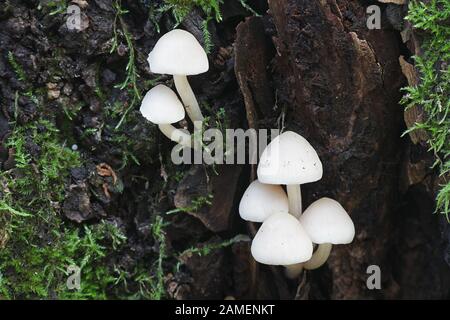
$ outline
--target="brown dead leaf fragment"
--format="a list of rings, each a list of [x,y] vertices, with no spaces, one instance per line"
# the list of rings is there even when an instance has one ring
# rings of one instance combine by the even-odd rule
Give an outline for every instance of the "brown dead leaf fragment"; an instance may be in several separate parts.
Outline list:
[[[60,96],[60,90],[58,89],[58,85],[54,83],[47,83],[47,87],[48,91],[47,90],[47,95],[50,100],[55,100],[59,98]]]
[[[102,163],[96,166],[98,175],[102,176],[103,177],[112,177],[113,181],[114,186],[115,185],[117,181],[117,176],[113,169],[109,165],[105,163]]]
[[[111,198],[111,197],[110,193],[108,189],[108,185],[109,184],[105,183],[102,185],[103,191],[106,197]]]

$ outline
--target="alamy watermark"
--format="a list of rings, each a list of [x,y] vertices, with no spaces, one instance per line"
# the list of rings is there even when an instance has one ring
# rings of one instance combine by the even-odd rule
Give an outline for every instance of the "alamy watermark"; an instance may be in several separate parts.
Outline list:
[[[266,148],[269,142],[274,140],[281,132],[279,129],[246,129],[226,129],[224,132],[217,128],[201,129],[201,122],[200,125],[195,125],[195,130],[192,136],[192,146],[189,147],[178,144],[172,149],[171,156],[172,162],[177,165],[184,164],[205,164],[209,165],[218,164],[257,164],[261,154]],[[277,154],[275,146],[270,148],[276,156]],[[185,133],[189,134],[188,130],[178,129]],[[176,140],[175,136],[172,140]]]
[[[70,30],[80,30],[81,28],[81,9],[76,5],[71,5],[67,7],[67,12],[66,12],[68,16],[66,23],[67,28]]]
[[[369,290],[373,290],[375,289],[380,290],[381,288],[381,270],[379,266],[377,265],[371,265],[367,267],[366,273],[370,275],[367,279],[366,284],[366,285]]]
[[[89,20],[86,15],[82,12],[80,7],[76,5],[71,5],[67,7],[66,16],[67,14],[66,25],[66,26],[69,31],[79,32],[85,30],[89,25]]]
[[[68,266],[66,272],[68,276],[66,283],[67,288],[70,290],[80,290],[81,288],[81,268],[77,266],[73,265],[69,265],[71,266]]]
[[[372,30],[377,29],[377,30],[381,29],[381,10],[379,6],[377,5],[371,5],[366,8],[366,13],[368,16],[366,21],[366,25],[369,30]]]

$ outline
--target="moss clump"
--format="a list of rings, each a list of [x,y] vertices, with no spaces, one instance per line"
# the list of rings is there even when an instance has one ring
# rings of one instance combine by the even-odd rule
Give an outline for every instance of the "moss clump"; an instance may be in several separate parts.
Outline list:
[[[164,227],[167,225],[161,217],[157,216],[155,221],[152,226],[152,233],[153,237],[158,245],[158,257],[153,267],[153,271],[154,277],[149,279],[150,290],[148,291],[148,295],[150,299],[155,300],[159,300],[165,297],[166,290],[165,292],[164,281],[165,275],[163,265],[164,261],[167,257],[166,238]]]
[[[408,131],[422,129],[428,132],[430,138],[428,142],[430,149],[434,154],[436,158],[435,166],[440,167],[440,174],[445,182],[442,186],[437,196],[437,210],[449,218],[450,206],[450,182],[448,178],[450,171],[450,120],[449,116],[450,106],[450,2],[446,0],[432,0],[426,3],[415,0],[409,3],[409,12],[407,18],[418,32],[423,33],[424,39],[422,45],[423,55],[414,57],[415,65],[421,77],[420,84],[416,87],[409,87],[405,89],[407,93],[402,102],[407,106],[421,105],[426,114],[426,121],[418,123]]]
[[[164,13],[169,11],[175,19],[175,27],[182,23],[188,14],[195,8],[199,8],[203,13],[205,17],[202,23],[202,27],[204,42],[204,48],[208,54],[213,46],[212,42],[211,35],[208,29],[208,25],[210,21],[214,20],[218,22],[222,21],[221,6],[224,2],[224,0],[165,0],[161,6],[157,7],[150,5],[150,18],[155,24],[159,32],[159,27],[158,23],[154,17],[154,12]],[[246,0],[238,0],[242,7],[249,11],[253,14],[257,15],[257,13],[248,5]]]
[[[223,0],[165,0],[165,5],[162,10],[171,10],[178,24],[181,23],[194,7],[198,7],[204,12],[208,19],[214,17],[217,21],[221,21],[222,19],[220,8],[220,6],[223,2]]]
[[[64,13],[67,11],[68,5],[68,1],[66,0],[41,0],[38,7],[41,11],[42,10],[50,15],[55,15],[59,14]]]
[[[136,104],[141,100],[141,94],[137,84],[137,81],[139,77],[137,70],[135,61],[136,59],[136,52],[133,43],[132,36],[128,30],[128,28],[123,19],[123,16],[129,12],[122,8],[121,0],[115,0],[113,4],[114,9],[116,12],[113,29],[114,35],[112,46],[109,53],[116,51],[119,45],[119,33],[118,24],[120,24],[121,30],[121,34],[125,40],[128,50],[128,62],[126,68],[126,79],[115,87],[122,90],[129,89],[130,93],[133,98],[128,109],[124,113],[122,118],[117,125],[116,130],[120,127],[128,112],[133,109]]]
[[[0,220],[2,239],[0,253],[0,298],[93,298],[97,299],[106,298],[106,291],[109,285],[116,281],[113,268],[106,265],[105,258],[122,244],[125,238],[113,224],[103,223],[81,229],[64,223],[59,212],[60,205],[64,199],[65,189],[70,169],[81,164],[80,156],[60,143],[58,131],[50,121],[40,120],[35,123],[15,128],[6,144],[13,152],[15,165],[10,169],[0,173]],[[75,265],[81,268],[81,291],[68,291],[66,284],[67,277],[66,270],[69,265]]]
[[[187,213],[192,212],[196,212],[203,208],[204,207],[213,205],[212,204],[213,196],[212,194],[208,194],[205,196],[199,196],[195,198],[192,200],[190,205],[185,207],[174,209],[167,212],[165,213],[168,214],[172,214],[180,212],[184,212]]]
[[[26,74],[21,65],[17,62],[15,57],[13,53],[10,50],[8,53],[8,61],[12,67],[19,81],[26,82],[27,80]]]

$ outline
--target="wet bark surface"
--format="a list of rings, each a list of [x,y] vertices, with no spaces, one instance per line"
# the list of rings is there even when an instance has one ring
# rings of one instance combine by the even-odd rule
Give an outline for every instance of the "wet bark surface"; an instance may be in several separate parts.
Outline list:
[[[401,55],[407,60],[413,54],[410,43],[403,43],[399,32],[392,23],[383,24],[382,30],[367,30],[365,9],[372,1],[330,0],[277,0],[249,2],[262,16],[253,16],[232,0],[222,7],[223,22],[209,24],[213,46],[209,55],[211,68],[208,73],[189,79],[200,101],[210,108],[205,112],[214,122],[221,108],[225,109],[229,128],[276,128],[294,131],[304,136],[316,149],[324,165],[323,180],[302,187],[304,207],[324,195],[339,200],[355,222],[356,234],[353,244],[334,247],[327,265],[318,270],[305,273],[296,281],[285,279],[282,268],[257,265],[250,255],[249,242],[240,241],[205,255],[188,254],[186,249],[216,243],[240,234],[253,235],[258,226],[244,223],[238,216],[237,205],[244,190],[255,176],[252,166],[220,165],[215,168],[199,165],[173,167],[170,163],[171,147],[157,129],[140,116],[137,105],[128,113],[129,118],[119,130],[129,143],[115,139],[120,118],[112,116],[109,105],[119,102],[121,115],[132,102],[131,92],[114,86],[125,78],[128,50],[123,38],[116,51],[110,52],[114,31],[115,13],[110,0],[92,0],[82,13],[87,22],[85,31],[75,32],[67,30],[64,14],[52,15],[37,7],[39,1],[12,0],[0,7],[0,168],[5,171],[14,166],[13,151],[4,146],[16,120],[20,126],[41,117],[51,118],[69,144],[76,144],[85,161],[84,167],[72,169],[60,213],[67,221],[77,226],[113,219],[127,233],[127,247],[113,259],[128,271],[143,262],[153,265],[159,249],[150,235],[155,216],[162,215],[170,223],[165,230],[167,250],[174,256],[165,261],[165,287],[168,297],[176,299],[224,298],[229,295],[239,298],[281,299],[446,298],[450,297],[450,229],[444,217],[433,215],[438,179],[430,166],[433,160],[424,143],[415,143],[400,134],[406,129],[400,91],[407,83],[399,61]],[[152,87],[144,82],[156,78],[149,71],[146,56],[160,36],[150,20],[144,1],[122,1],[129,13],[123,17],[134,44],[139,89],[144,91]],[[181,26],[195,35],[202,43],[201,12],[193,11]],[[366,268],[371,265],[381,266],[382,290],[368,290]],[[27,81],[21,81],[8,61],[10,51],[25,71]],[[192,210],[192,200],[212,195],[211,203]],[[158,17],[162,34],[171,28],[170,16]],[[32,90],[39,95],[38,102],[17,93]],[[384,20],[390,21],[386,15],[391,5],[382,5]],[[132,152],[137,162],[123,157]],[[164,215],[175,208],[182,213]],[[169,76],[158,79],[169,82]]]
[[[247,57],[258,57],[257,52],[267,52],[265,43],[247,50],[247,39],[260,39],[260,25],[266,26],[266,37],[272,39],[276,52],[269,65],[254,58],[237,65],[237,75],[243,74],[246,82],[241,81],[250,125],[266,127],[279,127],[282,119],[281,127],[301,133],[314,145],[325,165],[323,180],[303,187],[306,205],[323,196],[334,197],[349,211],[357,229],[356,239],[350,246],[338,246],[333,249],[327,268],[316,273],[310,281],[319,282],[312,286],[309,296],[319,298],[349,299],[366,298],[434,298],[447,296],[450,281],[445,256],[448,249],[447,233],[439,228],[439,223],[445,226],[445,218],[435,216],[435,221],[425,219],[433,210],[434,190],[419,192],[426,176],[433,175],[429,155],[413,160],[415,170],[401,170],[417,151],[424,153],[423,146],[411,146],[410,140],[399,138],[404,129],[403,110],[398,103],[401,97],[400,88],[406,84],[399,63],[399,56],[405,53],[404,44],[400,41],[398,32],[392,27],[371,31],[365,27],[365,6],[353,1],[294,1],[272,0],[269,4],[270,16],[264,25],[264,19],[250,18],[240,27],[242,42],[237,44],[237,54]],[[279,108],[272,112],[253,95],[246,95],[247,88],[255,88],[251,93],[271,85]],[[368,265],[379,265],[382,271],[382,291],[369,291],[366,286]],[[430,259],[436,262],[434,266],[427,265]],[[413,193],[417,204],[411,206]],[[409,180],[402,188],[399,181]],[[415,231],[412,223],[421,229]]]

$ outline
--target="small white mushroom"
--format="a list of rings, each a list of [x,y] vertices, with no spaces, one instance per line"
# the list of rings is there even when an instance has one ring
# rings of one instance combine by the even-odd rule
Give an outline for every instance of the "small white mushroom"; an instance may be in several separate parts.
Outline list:
[[[286,184],[289,201],[289,212],[298,218],[302,212],[301,193],[300,184],[303,184],[317,181],[322,178],[323,171],[322,164],[316,152],[306,139],[294,132],[287,131],[276,137],[266,148],[261,156],[257,171],[258,178],[260,182],[268,184]]]
[[[326,262],[331,251],[332,244],[347,244],[352,242],[355,234],[355,228],[353,222],[348,214],[342,206],[336,201],[332,199],[324,197],[311,204],[300,218],[300,222],[313,242],[320,245],[310,260],[303,265],[304,268],[309,270],[318,268]]]
[[[281,186],[277,185],[262,184],[258,180],[254,180],[249,186],[244,193],[239,205],[239,213],[242,219],[254,222],[264,222],[271,214],[278,212],[288,212],[288,199],[286,194]]]
[[[186,111],[196,127],[201,129],[202,122],[204,118],[201,112],[199,105],[187,79],[187,75],[196,75],[208,71],[209,67],[209,63],[206,52],[197,40],[191,33],[180,29],[176,29],[167,33],[160,38],[151,52],[148,57],[150,69],[153,73],[173,75],[176,88],[186,108]]]
[[[308,260],[312,257],[313,248],[311,240],[297,219],[289,213],[283,212],[279,212],[273,214],[264,221],[254,238],[251,247],[251,251],[252,255],[257,262],[270,265],[284,265],[286,266],[303,262]]]
[[[158,85],[151,89],[145,96],[142,102],[140,109],[141,114],[148,120],[153,123],[158,125],[162,133],[170,139],[186,147],[191,147],[192,144],[190,135],[179,129],[175,128],[172,124],[182,120],[185,116],[185,111],[176,94],[171,89],[164,85]]]

